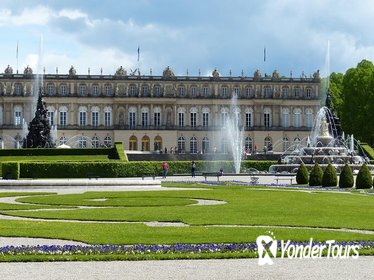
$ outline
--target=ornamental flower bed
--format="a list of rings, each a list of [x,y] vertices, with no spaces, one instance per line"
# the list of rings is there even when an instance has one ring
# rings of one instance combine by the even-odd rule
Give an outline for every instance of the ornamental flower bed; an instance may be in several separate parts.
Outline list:
[[[65,245],[61,246],[57,245],[18,246],[6,246],[0,247],[0,256],[33,255],[117,255],[130,255],[161,254],[193,254],[216,253],[242,253],[251,252],[255,253],[257,251],[257,247],[256,243],[221,243],[217,244],[213,243],[207,244],[183,244],[161,245],[146,245],[142,244],[134,245]],[[358,245],[360,249],[370,249],[374,248],[374,241],[344,241],[340,242],[336,242],[335,244],[344,246],[349,245]],[[298,245],[308,245],[310,241],[294,241],[289,244]],[[326,242],[313,242],[313,245],[326,245]],[[280,250],[280,245],[278,241],[278,250]]]

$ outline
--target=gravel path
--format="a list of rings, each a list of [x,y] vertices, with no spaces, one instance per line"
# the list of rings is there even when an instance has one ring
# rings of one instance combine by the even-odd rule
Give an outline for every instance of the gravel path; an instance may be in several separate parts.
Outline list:
[[[372,279],[374,272],[374,257],[360,257],[356,259],[294,259],[276,259],[273,266],[258,266],[257,259],[236,259],[214,260],[181,260],[159,261],[123,261],[101,262],[55,262],[33,263],[0,263],[0,279],[7,280],[19,279],[17,280],[30,279],[42,280],[59,279],[79,280],[90,279],[103,279],[107,280],[116,279],[210,279],[218,280],[225,279],[259,279],[327,279]]]

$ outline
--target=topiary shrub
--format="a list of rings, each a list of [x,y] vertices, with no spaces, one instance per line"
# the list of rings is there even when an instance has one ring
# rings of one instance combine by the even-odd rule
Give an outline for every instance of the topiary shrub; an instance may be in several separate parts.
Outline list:
[[[298,169],[296,176],[296,180],[298,184],[308,184],[309,180],[309,174],[308,170],[304,164],[305,163],[301,163]]]
[[[333,187],[337,186],[337,176],[335,168],[333,167],[331,163],[329,163],[325,169],[323,174],[322,181],[322,186],[325,187]]]
[[[309,185],[312,186],[318,186],[322,185],[323,170],[322,169],[318,163],[315,163],[315,164],[311,170],[309,178]]]
[[[340,174],[339,181],[339,187],[342,188],[352,188],[354,184],[354,179],[351,167],[347,164],[343,167],[343,168]]]
[[[372,177],[370,172],[366,164],[363,164],[358,173],[356,180],[356,189],[369,189],[372,187],[373,183]]]

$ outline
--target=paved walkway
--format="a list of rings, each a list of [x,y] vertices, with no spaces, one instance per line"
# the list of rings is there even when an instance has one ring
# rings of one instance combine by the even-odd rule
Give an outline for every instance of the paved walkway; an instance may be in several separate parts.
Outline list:
[[[212,279],[216,280],[257,279],[317,279],[321,280],[328,279],[334,280],[339,279],[372,279],[374,272],[374,257],[360,257],[356,260],[350,259],[296,259],[292,260],[286,259],[275,259],[273,266],[258,266],[257,259],[235,259],[213,260],[180,260],[158,261],[123,261],[101,262],[55,262],[33,263],[0,263],[0,279],[4,280],[25,279],[41,280],[60,279],[78,280],[91,279],[104,279],[108,280],[115,279],[179,279]]]

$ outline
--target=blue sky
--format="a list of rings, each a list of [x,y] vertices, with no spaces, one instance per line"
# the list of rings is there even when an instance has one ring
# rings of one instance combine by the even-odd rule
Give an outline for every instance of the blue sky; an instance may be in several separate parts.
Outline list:
[[[151,67],[153,75],[161,75],[164,68],[169,65],[177,75],[185,75],[188,69],[189,75],[209,75],[215,67],[223,75],[228,76],[231,70],[233,76],[240,76],[243,69],[245,76],[252,76],[257,68],[263,73],[271,74],[275,68],[283,75],[299,76],[304,72],[308,77],[319,68],[324,76],[328,72],[326,64],[327,42],[330,41],[330,71],[345,72],[348,68],[356,66],[362,59],[374,60],[374,32],[372,16],[374,12],[374,2],[367,0],[350,1],[316,0],[312,1],[296,0],[269,0],[257,1],[247,0],[213,1],[191,0],[187,1],[169,0],[124,0],[120,1],[76,0],[51,0],[47,1],[31,0],[0,0],[0,72],[9,64],[16,70],[17,66],[16,51],[18,41],[18,68],[21,73],[28,64],[37,72],[38,60],[47,73],[55,73],[57,66],[59,73],[67,73],[72,64],[79,74],[87,74],[89,67],[92,74],[99,74],[102,68],[104,74],[113,74],[118,67],[123,66],[127,71],[140,67],[141,74],[149,74]],[[140,45],[140,62],[137,61],[137,51]],[[42,56],[39,60],[40,46],[42,44]],[[264,63],[264,48],[266,48],[266,60]]]

